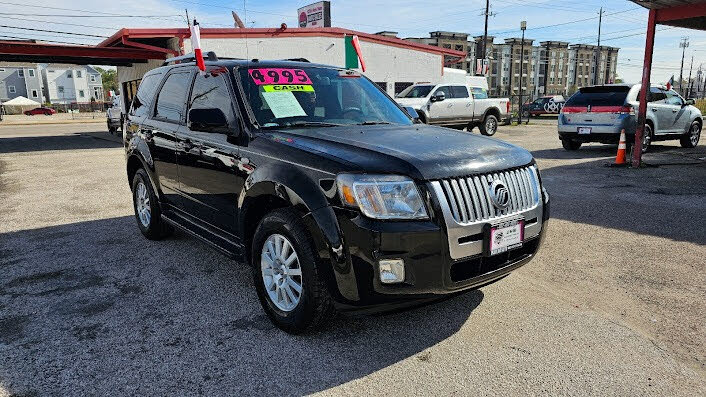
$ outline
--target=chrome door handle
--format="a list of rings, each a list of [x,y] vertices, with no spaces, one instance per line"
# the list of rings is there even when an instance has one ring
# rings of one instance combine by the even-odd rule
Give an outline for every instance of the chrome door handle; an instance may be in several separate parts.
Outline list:
[[[679,111],[677,109],[673,109],[672,111],[673,113],[677,113]]]
[[[652,108],[652,111],[657,112],[658,110],[658,108]]]

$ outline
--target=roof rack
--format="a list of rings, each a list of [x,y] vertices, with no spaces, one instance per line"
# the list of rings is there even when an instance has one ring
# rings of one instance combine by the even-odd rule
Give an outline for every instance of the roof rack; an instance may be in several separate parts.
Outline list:
[[[195,54],[193,53],[183,55],[166,59],[162,65],[162,66],[166,66],[172,63],[176,63],[195,62]],[[206,60],[211,61],[217,61],[219,60],[214,51],[210,51],[205,54]]]

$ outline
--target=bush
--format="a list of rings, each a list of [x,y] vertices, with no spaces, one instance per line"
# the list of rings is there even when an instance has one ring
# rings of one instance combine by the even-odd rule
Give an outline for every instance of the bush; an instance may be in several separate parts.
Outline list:
[[[696,100],[696,102],[695,106],[701,111],[702,115],[706,115],[706,99],[698,99],[700,100]]]

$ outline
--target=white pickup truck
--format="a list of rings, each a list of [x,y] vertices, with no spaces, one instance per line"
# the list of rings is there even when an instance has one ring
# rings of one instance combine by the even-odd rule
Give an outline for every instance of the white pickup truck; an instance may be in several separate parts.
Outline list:
[[[469,131],[477,126],[483,135],[494,135],[500,122],[504,122],[509,119],[510,102],[508,98],[488,98],[487,89],[483,87],[459,83],[443,83],[441,84],[416,84],[409,87],[396,96],[395,100],[402,106],[414,108],[419,115],[421,121],[425,123],[458,128],[467,127]]]
[[[108,130],[110,134],[114,134],[120,129],[122,129],[123,116],[121,96],[119,95],[111,95],[111,104],[106,113],[107,117],[107,124]]]

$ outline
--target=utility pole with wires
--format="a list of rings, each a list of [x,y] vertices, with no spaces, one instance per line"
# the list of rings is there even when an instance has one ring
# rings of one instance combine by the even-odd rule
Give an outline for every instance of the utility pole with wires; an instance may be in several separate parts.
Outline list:
[[[689,46],[689,38],[687,37],[683,37],[680,43],[680,48],[684,49],[683,50],[680,72],[679,85],[679,91],[682,95],[683,93],[682,87],[683,79],[683,71],[684,63],[685,51]]]
[[[693,66],[694,56],[692,55],[691,59],[691,63],[690,67],[689,76],[687,81],[688,85],[686,98],[689,98],[691,94],[693,88],[692,75]]]
[[[483,39],[481,47],[481,58],[483,63],[482,66],[484,71],[486,59],[488,58],[487,53],[488,28],[488,22],[489,16],[495,15],[490,12],[490,0],[486,0],[486,5],[484,14],[484,21],[485,19],[484,28],[484,32]]]
[[[597,47],[596,60],[594,66],[594,85],[597,85],[599,80],[599,74],[601,58],[601,37],[602,17],[604,13],[602,6],[599,12],[599,24],[598,28]],[[601,84],[605,83],[601,80]]]

